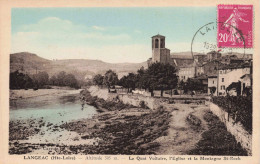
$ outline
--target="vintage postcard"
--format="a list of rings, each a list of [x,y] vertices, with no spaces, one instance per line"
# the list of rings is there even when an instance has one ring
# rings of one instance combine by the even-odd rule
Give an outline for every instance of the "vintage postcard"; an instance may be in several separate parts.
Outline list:
[[[188,3],[155,2],[150,5],[135,1],[116,3],[116,1],[101,5],[100,3],[70,2],[43,4],[36,2],[1,2],[1,23],[0,37],[1,49],[1,95],[0,99],[1,105],[1,153],[3,157],[0,163],[114,163],[217,163],[260,163],[259,152],[259,89],[258,85],[259,77],[259,14],[259,5],[258,1],[238,2],[221,2],[194,4],[194,2]]]

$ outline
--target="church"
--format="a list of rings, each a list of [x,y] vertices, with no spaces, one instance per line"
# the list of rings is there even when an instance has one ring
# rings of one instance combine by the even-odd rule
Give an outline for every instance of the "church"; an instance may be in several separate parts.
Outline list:
[[[159,35],[159,34],[152,37],[152,58],[147,59],[148,67],[153,63],[160,62],[158,63],[169,64],[173,64],[172,59],[171,61],[170,49],[165,48],[165,36]]]
[[[153,36],[152,37],[152,58],[150,58],[147,60],[148,68],[151,64],[156,63],[169,64],[177,68],[177,73],[179,77],[179,80],[184,80],[185,82],[188,78],[192,78],[196,76],[196,68],[194,60],[192,56],[190,55],[175,55],[170,53],[170,49],[166,48],[165,47],[165,36],[159,35],[160,34]]]

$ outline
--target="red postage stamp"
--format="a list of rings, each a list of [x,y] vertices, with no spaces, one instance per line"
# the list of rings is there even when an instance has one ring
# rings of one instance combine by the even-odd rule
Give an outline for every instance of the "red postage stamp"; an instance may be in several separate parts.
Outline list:
[[[251,5],[218,5],[218,28],[217,39],[218,47],[239,48],[252,48],[253,46],[253,6]]]

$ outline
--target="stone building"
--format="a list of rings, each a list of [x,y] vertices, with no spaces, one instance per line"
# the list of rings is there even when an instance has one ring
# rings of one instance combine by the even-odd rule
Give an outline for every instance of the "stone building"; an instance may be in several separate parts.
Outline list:
[[[241,78],[240,76],[241,82],[241,92],[243,95],[247,95],[245,94],[247,93],[243,94],[244,93],[246,89],[252,90],[252,74],[247,74],[243,75]]]
[[[200,76],[204,74],[204,69],[203,65],[201,65],[197,64],[196,67],[196,76]]]
[[[217,88],[218,86],[217,85],[218,79],[216,75],[210,75],[212,76],[208,76],[208,95],[214,94],[213,95],[213,96],[217,96]]]
[[[170,50],[166,48],[165,47],[165,36],[159,35],[159,34],[152,37],[152,58],[151,58],[147,60],[148,66],[152,64],[157,62],[165,64],[173,64],[171,59],[170,56]]]
[[[177,75],[178,73],[179,81],[185,81],[183,82],[187,81],[188,78],[194,78],[196,74],[196,68],[192,63],[191,65],[179,67],[178,70]]]
[[[194,63],[194,61],[191,55],[180,55],[173,53],[171,53],[171,59],[174,66],[179,67],[183,67],[187,65],[190,65]]]
[[[203,54],[196,54],[194,55],[194,59],[197,63],[204,64],[202,63],[207,62],[207,55]]]
[[[218,59],[222,58],[221,57],[221,53],[214,51],[209,52],[207,53],[207,57],[208,61],[212,61]]]
[[[225,66],[221,68],[219,68],[218,73],[218,84],[217,91],[219,96],[224,96],[228,93],[226,93],[226,89],[231,83],[241,81],[241,77],[246,74],[250,74],[251,70],[250,65],[248,64],[242,64],[240,65],[231,65]]]

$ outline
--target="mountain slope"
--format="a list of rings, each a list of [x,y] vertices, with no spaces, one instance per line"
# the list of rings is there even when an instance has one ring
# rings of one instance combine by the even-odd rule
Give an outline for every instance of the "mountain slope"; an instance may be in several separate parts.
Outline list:
[[[10,71],[12,72],[16,70],[24,71],[30,73],[36,72],[36,70],[43,70],[47,68],[47,67],[51,62],[51,61],[40,57],[35,54],[27,52],[23,52],[19,53],[15,53],[10,55]]]
[[[98,60],[77,59],[55,60],[51,61],[40,57],[35,54],[30,53],[26,52],[20,52],[22,53],[18,53],[12,54],[10,56],[10,71],[12,72],[18,70],[25,73],[34,74],[37,72],[42,71],[46,71],[50,76],[58,73],[62,71],[64,71],[68,73],[73,73],[76,77],[81,78],[83,78],[89,75],[92,76],[95,74],[100,73],[104,74],[107,70],[111,69],[115,71],[119,76],[120,77],[131,72],[135,72],[143,66],[144,68],[148,67],[146,62],[140,63],[108,63]]]

